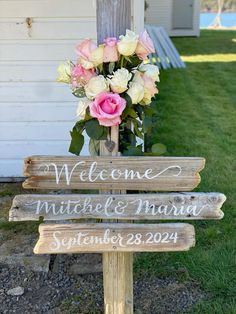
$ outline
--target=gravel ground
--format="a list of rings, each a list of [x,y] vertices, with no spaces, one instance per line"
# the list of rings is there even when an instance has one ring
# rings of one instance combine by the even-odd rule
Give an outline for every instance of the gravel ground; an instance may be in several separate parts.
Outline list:
[[[22,267],[15,268],[0,265],[0,302],[1,306],[0,311],[1,314],[15,313],[22,314],[46,313],[51,314],[79,314],[94,314],[103,313],[103,299],[102,274],[78,275],[70,274],[67,270],[68,260],[70,258],[73,264],[76,258],[72,255],[61,259],[55,270],[51,269],[48,274],[29,271]],[[187,284],[179,283],[170,278],[162,279],[152,276],[143,275],[134,279],[134,294],[135,314],[183,313],[190,307],[204,297],[198,287],[188,283]],[[6,294],[9,290],[18,286],[22,287],[24,291],[23,295],[19,296],[13,296]]]

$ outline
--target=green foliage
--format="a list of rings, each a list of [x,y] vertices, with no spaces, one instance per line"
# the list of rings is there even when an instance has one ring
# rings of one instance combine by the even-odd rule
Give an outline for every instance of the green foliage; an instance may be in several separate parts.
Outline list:
[[[108,68],[109,73],[112,74],[114,70],[116,65],[115,62],[110,62]]]
[[[143,133],[141,131],[141,126],[142,126],[140,122],[138,120],[134,119],[132,119],[132,123],[134,128],[134,134],[138,137],[142,139],[144,138],[143,135]]]
[[[97,140],[105,140],[107,137],[108,128],[100,125],[97,119],[92,119],[85,122],[85,127],[87,135],[91,138]]]
[[[142,146],[143,145],[140,145],[136,146],[128,146],[126,150],[124,150],[123,155],[124,156],[141,156],[143,155]]]
[[[125,123],[123,123],[120,125],[119,136],[119,149],[122,153],[126,150],[127,150],[129,146],[135,146],[136,144],[136,139],[135,135],[130,128],[129,129]]]
[[[71,137],[71,143],[69,148],[69,152],[70,152],[76,155],[80,155],[80,153],[83,147],[84,143],[84,136],[80,133],[75,130],[77,129],[73,129],[70,133]]]
[[[91,156],[98,156],[99,154],[99,150],[100,142],[101,141],[90,138],[89,145],[89,151]]]

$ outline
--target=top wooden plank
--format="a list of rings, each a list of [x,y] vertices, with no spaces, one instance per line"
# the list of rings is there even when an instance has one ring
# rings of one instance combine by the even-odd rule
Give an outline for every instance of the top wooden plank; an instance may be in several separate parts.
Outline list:
[[[25,159],[24,164],[24,175],[30,177],[23,184],[23,188],[48,189],[113,189],[163,191],[190,191],[196,187],[200,181],[199,172],[204,168],[205,162],[205,158],[189,157],[109,157],[89,157],[43,156],[33,156]]]

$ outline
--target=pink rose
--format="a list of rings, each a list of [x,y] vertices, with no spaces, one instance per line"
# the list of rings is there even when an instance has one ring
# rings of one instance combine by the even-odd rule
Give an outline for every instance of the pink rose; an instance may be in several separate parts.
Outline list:
[[[94,101],[89,105],[90,109],[90,113],[92,117],[94,117],[98,119],[100,125],[107,126],[114,126],[118,125],[122,122],[121,121],[120,117],[124,109],[125,109],[126,103],[125,99],[124,99],[117,94],[109,92],[103,92],[96,96]]]
[[[109,37],[104,40],[105,47],[104,48],[104,52],[103,61],[106,62],[114,62],[118,61],[119,56],[118,52],[117,43],[117,39],[114,37]]]
[[[85,39],[76,47],[76,51],[79,57],[80,57],[86,60],[90,60],[90,58],[92,51],[96,49],[97,47],[95,43],[90,39]]]
[[[93,76],[96,76],[95,70],[93,69],[88,69],[90,70],[85,69],[82,65],[78,64],[72,69],[71,74],[72,85],[75,87],[79,85],[81,86],[85,86],[88,82]]]
[[[152,98],[155,94],[159,93],[158,92],[158,89],[156,87],[155,81],[151,78],[147,76],[144,74],[143,73],[142,78],[144,82],[144,87],[148,90],[151,95]]]
[[[96,44],[91,40],[90,39],[86,39],[80,43],[76,48],[76,52],[79,58],[79,63],[81,63],[86,69],[90,69],[93,68],[93,64],[91,61],[91,55],[93,51],[97,48]]]
[[[145,60],[148,58],[148,54],[156,52],[154,47],[153,42],[150,37],[146,30],[145,30],[139,35],[138,44],[136,48],[135,52],[141,60]]]

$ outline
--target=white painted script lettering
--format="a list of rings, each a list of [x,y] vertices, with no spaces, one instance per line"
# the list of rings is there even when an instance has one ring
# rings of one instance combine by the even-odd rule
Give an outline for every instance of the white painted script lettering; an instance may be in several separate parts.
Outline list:
[[[160,171],[157,171],[151,168],[147,168],[143,173],[137,170],[129,169],[99,169],[97,162],[93,162],[88,166],[86,165],[85,161],[81,161],[77,163],[69,170],[69,167],[66,163],[59,167],[56,163],[42,164],[39,166],[39,170],[42,169],[45,174],[53,171],[55,177],[55,181],[58,185],[61,181],[65,180],[66,184],[69,186],[74,174],[78,177],[80,181],[85,182],[89,182],[104,181],[112,180],[116,181],[119,180],[123,181],[132,180],[144,180],[142,179],[153,180],[159,177],[177,177],[181,175],[182,169],[179,165],[175,165],[167,167]],[[84,167],[88,167],[86,170]]]
[[[80,247],[82,248],[86,246],[89,251],[89,246],[94,247],[94,245],[111,247],[113,249],[119,247],[123,248],[131,246],[145,246],[158,244],[177,243],[178,241],[178,232],[148,232],[143,234],[141,233],[135,232],[124,234],[114,231],[116,230],[107,229],[96,236],[88,231],[87,233],[81,232],[76,233],[72,236],[62,236],[62,231],[53,231],[53,240],[50,244],[50,249],[55,252],[66,249],[67,250],[73,249],[75,247]]]
[[[184,200],[176,204],[174,201],[166,203],[157,202],[153,202],[147,199],[137,198],[133,200],[121,200],[120,198],[116,198],[112,196],[104,196],[103,199],[94,201],[91,197],[79,197],[75,200],[68,199],[57,202],[46,200],[40,200],[29,202],[25,204],[29,209],[33,209],[36,215],[50,217],[50,216],[73,215],[83,218],[99,215],[103,217],[120,216],[136,216],[171,217],[182,217],[186,216],[193,217],[197,217],[201,215],[203,211],[207,209],[209,205],[185,204]]]

